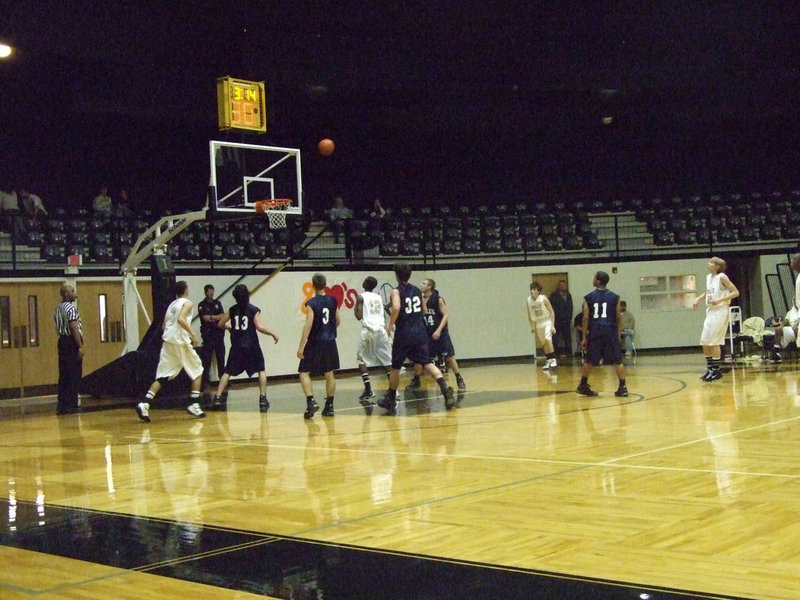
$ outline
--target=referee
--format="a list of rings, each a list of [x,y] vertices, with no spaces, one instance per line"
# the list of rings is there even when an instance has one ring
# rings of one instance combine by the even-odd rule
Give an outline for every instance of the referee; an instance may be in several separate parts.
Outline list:
[[[79,412],[78,403],[78,385],[82,375],[82,361],[84,354],[84,347],[81,320],[75,301],[77,297],[74,288],[68,285],[62,285],[60,292],[62,301],[55,310],[54,317],[58,338],[58,356],[59,372],[57,415],[70,414]]]

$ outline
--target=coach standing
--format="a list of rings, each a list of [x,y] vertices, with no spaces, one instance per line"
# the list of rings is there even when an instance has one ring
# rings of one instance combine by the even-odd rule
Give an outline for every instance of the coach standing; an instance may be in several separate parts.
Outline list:
[[[82,361],[84,354],[84,346],[81,320],[75,301],[77,297],[74,288],[69,285],[63,285],[60,289],[61,302],[56,309],[54,315],[58,338],[58,358],[59,372],[57,414],[61,415],[74,413],[78,412],[78,385],[82,375]]]
[[[203,365],[203,385],[210,384],[210,372],[212,357],[216,357],[218,379],[221,379],[225,364],[225,344],[224,340],[225,330],[218,326],[220,320],[225,317],[225,312],[220,301],[214,298],[215,289],[213,285],[208,284],[204,286],[204,299],[198,305],[198,312],[201,322],[200,329],[202,340],[201,358]]]

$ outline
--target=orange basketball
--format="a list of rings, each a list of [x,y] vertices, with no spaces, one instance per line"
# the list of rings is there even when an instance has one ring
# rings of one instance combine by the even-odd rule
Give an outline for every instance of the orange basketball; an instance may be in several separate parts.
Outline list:
[[[330,139],[326,138],[319,141],[318,146],[318,150],[321,155],[325,156],[329,156],[334,152],[335,148],[335,143]]]

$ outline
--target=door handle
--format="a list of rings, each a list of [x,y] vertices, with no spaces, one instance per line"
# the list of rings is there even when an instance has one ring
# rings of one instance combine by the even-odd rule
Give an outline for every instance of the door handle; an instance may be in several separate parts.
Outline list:
[[[20,337],[21,343],[21,347],[24,348],[28,348],[27,326],[24,325],[20,327],[21,333]]]
[[[13,328],[12,339],[13,347],[15,348],[19,348],[20,346],[20,342],[19,338],[20,332],[20,327],[18,326],[14,326]]]

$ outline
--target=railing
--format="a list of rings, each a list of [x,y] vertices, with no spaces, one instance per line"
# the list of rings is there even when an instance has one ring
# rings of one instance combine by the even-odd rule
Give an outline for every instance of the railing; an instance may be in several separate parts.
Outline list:
[[[405,215],[372,223],[354,219],[347,224],[343,243],[335,243],[326,223],[307,224],[290,220],[288,230],[271,231],[265,219],[251,219],[234,222],[197,222],[170,241],[167,252],[186,268],[226,268],[235,263],[278,265],[288,260],[294,263],[327,266],[347,266],[389,264],[401,260],[428,265],[486,263],[526,264],[532,262],[566,263],[570,262],[639,260],[680,255],[709,255],[736,252],[785,252],[796,247],[800,231],[797,225],[789,223],[782,227],[765,219],[763,225],[744,224],[733,230],[734,217],[715,217],[712,210],[704,219],[667,221],[656,214],[628,212],[611,213],[566,213],[517,216],[449,217]],[[0,234],[0,271],[28,276],[32,270],[62,270],[68,255],[79,249],[84,256],[84,268],[120,269],[138,235],[152,224],[142,220],[114,219],[99,221],[83,217],[76,219],[40,219],[36,231],[12,231]],[[68,239],[82,240],[86,243],[66,244]],[[102,240],[93,246],[89,236]],[[84,222],[84,231],[75,231]],[[62,243],[47,243],[55,239]]]

